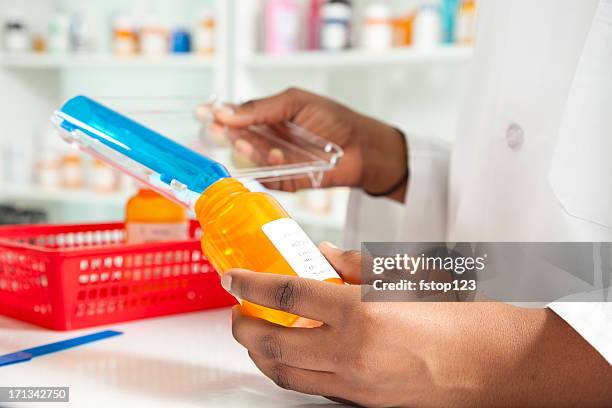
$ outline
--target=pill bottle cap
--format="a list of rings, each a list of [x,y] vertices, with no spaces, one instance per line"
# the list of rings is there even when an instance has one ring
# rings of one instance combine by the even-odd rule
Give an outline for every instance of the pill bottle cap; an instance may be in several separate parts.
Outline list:
[[[85,96],[77,96],[67,101],[55,115],[53,119],[63,138],[77,148],[84,151],[134,177],[151,188],[171,199],[179,202],[192,209],[202,192],[219,180],[230,176],[225,167],[212,159],[205,157],[105,106]]]
[[[322,8],[321,14],[324,19],[337,19],[346,20],[350,19],[352,14],[351,7],[347,4],[343,2],[334,2],[328,3]]]

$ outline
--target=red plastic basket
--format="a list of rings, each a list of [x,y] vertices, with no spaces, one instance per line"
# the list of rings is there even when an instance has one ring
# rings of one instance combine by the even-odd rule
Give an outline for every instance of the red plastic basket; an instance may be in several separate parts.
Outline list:
[[[198,237],[200,233],[198,222],[192,222],[190,229],[191,240],[184,242],[168,242],[131,245],[125,243],[124,225],[120,223],[108,224],[0,227],[0,313],[55,330],[69,330],[137,319],[228,306],[237,302],[220,285],[217,273],[202,254]]]

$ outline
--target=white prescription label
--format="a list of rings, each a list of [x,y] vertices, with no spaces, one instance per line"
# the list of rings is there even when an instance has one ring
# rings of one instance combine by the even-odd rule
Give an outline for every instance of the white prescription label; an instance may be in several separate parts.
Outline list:
[[[130,244],[135,244],[170,241],[181,241],[189,239],[189,226],[187,222],[175,223],[139,223],[131,222],[126,224],[127,239]]]
[[[287,218],[283,218],[268,223],[263,226],[262,230],[296,273],[299,277],[315,279],[321,281],[332,278],[339,278],[337,273],[302,229],[293,219]]]

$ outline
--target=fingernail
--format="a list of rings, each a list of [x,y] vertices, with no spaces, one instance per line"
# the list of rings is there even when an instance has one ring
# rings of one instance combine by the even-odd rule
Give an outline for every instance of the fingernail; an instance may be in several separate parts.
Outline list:
[[[217,136],[224,136],[225,134],[225,127],[220,125],[216,123],[211,123],[208,128],[208,132],[212,135]]]
[[[206,105],[201,105],[196,108],[196,110],[195,114],[198,119],[204,122],[211,122],[213,119],[212,111],[210,106]]]
[[[221,284],[222,286],[226,291],[231,293],[231,286],[232,278],[230,274],[228,273],[227,273],[223,275],[221,279]]]
[[[205,142],[206,140],[206,147],[211,147],[208,145],[212,144],[215,147],[226,147],[230,145],[229,141],[226,134],[225,127],[220,125],[216,123],[211,123],[207,128],[204,137]],[[210,152],[205,152],[205,155],[209,153]]]
[[[280,165],[284,163],[284,152],[279,148],[273,148],[269,151],[268,155],[268,159],[271,165]]]
[[[252,144],[243,139],[239,139],[235,142],[234,147],[234,149],[241,154],[247,157],[251,157],[252,156],[254,152],[254,148]]]
[[[233,116],[235,113],[234,109],[232,107],[228,106],[223,106],[215,110],[215,113],[220,116],[224,116],[226,117]]]

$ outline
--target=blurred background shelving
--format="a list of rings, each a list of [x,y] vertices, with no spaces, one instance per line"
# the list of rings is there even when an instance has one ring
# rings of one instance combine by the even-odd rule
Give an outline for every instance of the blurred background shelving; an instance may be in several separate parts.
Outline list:
[[[124,192],[102,193],[91,190],[85,189],[48,188],[28,185],[19,185],[3,184],[0,198],[8,200],[26,201],[32,203],[48,202],[89,205],[108,205],[122,207],[130,196],[132,192]]]
[[[393,65],[402,66],[421,64],[428,65],[460,63],[465,63],[471,59],[473,52],[472,47],[446,46],[441,46],[436,48],[424,50],[406,49],[395,49],[382,51],[350,50],[333,53],[325,51],[303,51],[292,54],[276,56],[272,56],[264,54],[257,54],[246,58],[242,61],[245,67],[255,69],[265,69],[278,70],[296,68],[329,69],[366,67],[368,68]]]
[[[156,68],[162,68],[209,69],[215,68],[216,60],[213,56],[202,56],[189,54],[185,55],[141,56],[117,56],[112,54],[66,55],[54,55],[30,53],[15,55],[0,54],[0,67],[16,69],[73,69],[96,68],[135,68],[139,69]]]
[[[269,53],[266,42],[266,7],[270,5],[264,0],[56,0],[0,0],[0,21],[18,9],[33,36],[47,33],[50,19],[60,11],[65,15],[85,17],[95,43],[85,52],[0,52],[0,125],[0,203],[45,211],[50,222],[80,222],[122,219],[125,203],[135,187],[130,183],[120,179],[121,188],[105,193],[88,184],[98,169],[93,161],[82,158],[83,185],[78,188],[41,187],[40,179],[46,165],[38,162],[48,151],[70,152],[53,132],[49,122],[50,115],[65,99],[76,94],[85,94],[100,98],[140,98],[153,102],[168,97],[182,97],[196,105],[214,96],[219,101],[239,102],[278,92],[293,85],[332,97],[362,112],[372,115],[412,133],[451,141],[473,52],[470,45],[443,44],[443,39],[433,46],[404,46],[371,51],[360,45],[364,22],[373,3],[382,4],[392,13],[414,19],[417,11],[440,7],[457,0],[352,0],[351,50],[312,50],[301,33],[295,51]],[[124,16],[152,16],[166,25],[193,31],[204,18],[214,21],[213,52],[151,55],[117,55],[113,51],[113,25]],[[290,212],[316,240],[339,241],[345,225],[349,189],[341,188],[324,192],[316,191],[277,195]],[[300,29],[304,32],[305,17],[309,12],[310,0],[290,0],[300,7]]]

